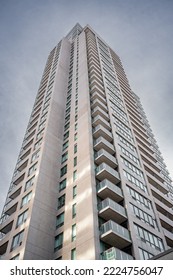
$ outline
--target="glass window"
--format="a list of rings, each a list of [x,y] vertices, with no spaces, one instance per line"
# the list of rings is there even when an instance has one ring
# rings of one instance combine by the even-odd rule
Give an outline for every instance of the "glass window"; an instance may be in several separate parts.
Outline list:
[[[21,207],[22,207],[26,204],[30,202],[28,201],[30,201],[32,196],[32,192],[29,193],[25,196],[22,198]]]
[[[56,221],[56,228],[58,228],[64,225],[64,212],[62,213],[61,214],[57,216]]]
[[[76,203],[72,205],[72,217],[73,219],[76,215]]]
[[[62,156],[61,163],[64,163],[68,158],[68,152],[65,152]]]
[[[76,224],[75,224],[73,225],[72,226],[72,241],[76,240]]]
[[[34,181],[35,177],[34,175],[31,179],[26,182],[25,187],[25,191],[34,184]]]
[[[75,198],[77,194],[77,188],[76,184],[73,188],[73,198]]]
[[[74,147],[74,153],[78,152],[77,151],[77,144],[75,144]]]
[[[69,145],[69,141],[66,141],[63,145],[63,152]]]
[[[60,177],[64,176],[67,172],[67,165],[65,165],[65,166],[61,168],[60,173]]]
[[[17,227],[24,223],[27,219],[28,213],[28,208],[27,210],[23,212],[23,213],[18,216],[16,227]]]
[[[75,132],[77,129],[77,122],[75,125]]]
[[[66,181],[68,180],[65,179],[59,183],[59,191],[61,191],[66,188]]]
[[[64,140],[63,138],[64,142],[69,136],[69,131],[67,131],[64,135]]]
[[[74,168],[77,164],[77,157],[75,157],[74,160]]]
[[[55,251],[56,251],[62,248],[63,244],[63,233],[58,234],[55,238],[54,252]]]
[[[76,260],[76,248],[75,248],[71,250],[71,260]]]
[[[30,167],[28,172],[28,176],[29,176],[34,172],[36,171],[37,167],[37,163],[36,163]]]
[[[74,136],[74,141],[78,140],[77,139],[77,133],[75,133]]]
[[[11,248],[11,251],[15,249],[17,247],[21,245],[22,243],[23,238],[24,230],[18,233],[18,234],[13,237]]]
[[[63,195],[62,196],[58,198],[58,209],[62,208],[65,204],[65,194]]]
[[[39,156],[39,154],[40,150],[37,151],[32,155],[31,162],[35,161]]]
[[[73,180],[74,182],[77,178],[77,171],[76,169],[73,173]]]

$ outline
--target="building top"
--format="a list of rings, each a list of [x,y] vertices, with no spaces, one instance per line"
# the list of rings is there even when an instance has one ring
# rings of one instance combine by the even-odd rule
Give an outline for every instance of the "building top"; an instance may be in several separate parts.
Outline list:
[[[78,22],[70,31],[66,36],[67,39],[72,42],[76,36],[80,34],[82,32],[83,28]]]

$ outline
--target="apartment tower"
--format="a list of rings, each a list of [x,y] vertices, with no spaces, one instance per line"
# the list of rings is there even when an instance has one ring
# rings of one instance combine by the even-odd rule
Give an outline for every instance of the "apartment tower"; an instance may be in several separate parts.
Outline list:
[[[131,90],[120,59],[117,55],[108,45],[90,26],[82,27],[77,23],[74,28],[57,45],[49,54],[19,155],[3,210],[0,223],[0,251],[1,259],[35,259],[68,260],[72,259],[83,260],[113,259],[122,260],[148,259],[164,251],[173,247],[173,189],[169,175],[140,101],[139,97]]]

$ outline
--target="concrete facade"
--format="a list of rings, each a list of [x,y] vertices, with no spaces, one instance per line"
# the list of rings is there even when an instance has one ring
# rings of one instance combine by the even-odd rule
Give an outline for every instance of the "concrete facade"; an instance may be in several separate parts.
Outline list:
[[[47,61],[14,173],[2,214],[0,228],[1,235],[0,246],[1,259],[86,259],[90,260],[101,259],[149,259],[173,246],[173,189],[169,175],[138,97],[130,88],[129,84],[119,57],[90,26],[82,28],[78,23],[57,45],[51,52]]]

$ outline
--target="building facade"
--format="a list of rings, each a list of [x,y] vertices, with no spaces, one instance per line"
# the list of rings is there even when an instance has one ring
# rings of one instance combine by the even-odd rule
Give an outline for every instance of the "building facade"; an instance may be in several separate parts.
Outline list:
[[[148,259],[160,253],[173,247],[173,190],[168,172],[138,97],[130,88],[129,84],[119,57],[90,26],[82,27],[78,23],[57,45],[49,54],[21,149],[1,217],[0,230],[0,251],[1,259],[63,259],[67,260],[74,259],[80,260],[111,259],[123,260]]]

